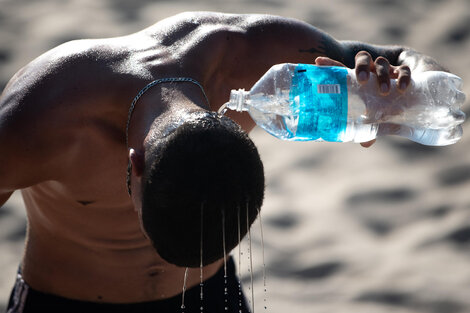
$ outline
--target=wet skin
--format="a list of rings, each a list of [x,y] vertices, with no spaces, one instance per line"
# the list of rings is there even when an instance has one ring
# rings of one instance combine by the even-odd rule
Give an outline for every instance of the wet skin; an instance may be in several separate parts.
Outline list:
[[[274,64],[283,62],[345,65],[356,68],[359,77],[366,79],[371,71],[379,75],[380,86],[390,86],[390,79],[399,79],[398,85],[405,89],[409,83],[410,71],[442,69],[435,61],[428,57],[406,48],[376,46],[354,42],[340,42],[315,28],[300,21],[265,15],[230,15],[202,12],[181,14],[162,21],[137,33],[117,38],[72,41],[46,52],[20,70],[10,81],[0,97],[0,204],[4,203],[13,191],[22,189],[28,216],[28,230],[22,266],[25,280],[35,289],[74,299],[120,303],[145,301],[166,298],[182,292],[184,270],[164,261],[155,251],[141,229],[139,218],[141,173],[150,128],[169,124],[172,119],[184,119],[187,113],[194,110],[217,110],[228,98],[231,89],[241,88],[250,89],[254,82]],[[163,84],[154,87],[141,98],[135,110],[129,130],[131,158],[134,165],[132,176],[133,199],[127,195],[125,174],[129,153],[125,143],[125,124],[130,103],[140,89],[154,79],[178,76],[191,77],[202,83],[210,101],[208,108],[200,89],[191,83]],[[254,122],[245,114],[229,113],[248,132],[254,127]],[[199,269],[191,269],[188,275],[187,288],[199,284]],[[204,279],[213,275],[222,265],[220,261],[204,268]]]

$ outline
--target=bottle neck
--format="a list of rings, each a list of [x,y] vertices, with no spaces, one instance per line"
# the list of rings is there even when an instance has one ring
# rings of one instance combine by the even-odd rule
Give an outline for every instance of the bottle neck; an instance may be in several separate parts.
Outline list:
[[[244,90],[245,89],[239,89],[237,90],[231,90],[230,99],[228,103],[227,104],[227,108],[233,110],[240,112],[244,111],[248,111],[247,101],[249,96],[249,92]]]

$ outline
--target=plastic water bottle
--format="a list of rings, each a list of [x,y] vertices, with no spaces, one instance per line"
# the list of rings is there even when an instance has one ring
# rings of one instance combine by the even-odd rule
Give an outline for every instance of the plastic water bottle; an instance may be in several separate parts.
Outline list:
[[[405,92],[398,92],[395,79],[391,81],[390,95],[383,96],[378,93],[377,77],[372,72],[368,82],[362,85],[357,82],[354,70],[342,67],[322,66],[284,63],[273,66],[248,92],[242,89],[231,91],[230,100],[220,110],[248,111],[255,122],[269,133],[280,139],[303,141],[307,140],[341,142],[365,142],[384,135],[399,135],[424,145],[448,145],[457,142],[462,136],[462,125],[466,116],[460,109],[466,97],[462,91],[462,80],[457,76],[446,72],[432,71],[413,74],[411,84]]]

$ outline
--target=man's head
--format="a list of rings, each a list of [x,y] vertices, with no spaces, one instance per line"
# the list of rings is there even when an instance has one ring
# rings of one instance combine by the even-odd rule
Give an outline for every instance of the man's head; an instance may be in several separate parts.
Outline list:
[[[143,227],[160,256],[169,262],[181,266],[199,267],[201,260],[204,265],[209,264],[224,256],[224,238],[227,253],[237,245],[255,219],[262,204],[264,193],[264,175],[262,163],[255,145],[235,122],[226,117],[220,117],[213,113],[194,113],[191,117],[168,133],[162,132],[150,136],[146,145],[144,168],[142,172],[141,187],[142,206],[141,213]]]

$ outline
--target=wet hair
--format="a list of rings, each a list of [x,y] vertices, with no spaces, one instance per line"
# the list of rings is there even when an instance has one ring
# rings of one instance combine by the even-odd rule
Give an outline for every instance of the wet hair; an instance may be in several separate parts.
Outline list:
[[[239,242],[239,238],[243,238],[256,218],[262,204],[264,195],[264,171],[257,148],[244,131],[237,124],[227,117],[221,117],[216,114],[205,113],[199,117],[186,121],[168,135],[159,138],[152,144],[150,153],[146,154],[142,193],[142,219],[144,228],[158,254],[169,263],[186,267],[199,267],[201,263],[206,265],[224,257],[224,252],[229,253]]]

